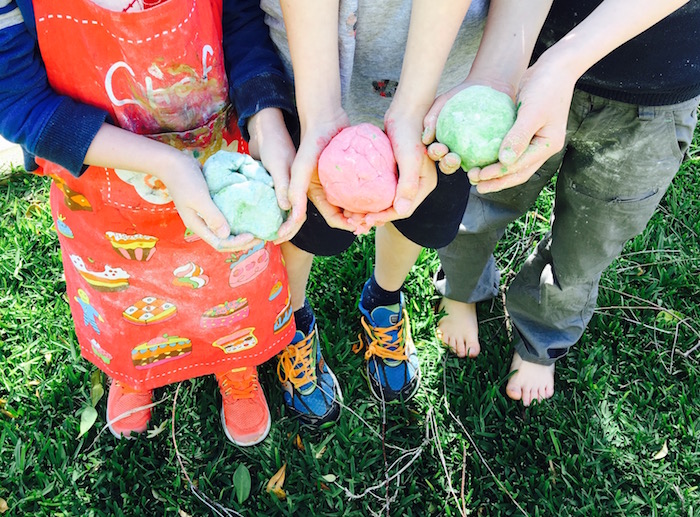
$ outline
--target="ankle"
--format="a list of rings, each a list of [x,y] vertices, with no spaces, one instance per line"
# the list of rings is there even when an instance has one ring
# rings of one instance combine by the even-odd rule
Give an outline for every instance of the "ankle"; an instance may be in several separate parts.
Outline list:
[[[374,273],[365,283],[361,295],[360,304],[366,311],[370,312],[377,307],[382,306],[388,306],[400,303],[400,289],[395,291],[388,291],[383,288],[377,283]]]

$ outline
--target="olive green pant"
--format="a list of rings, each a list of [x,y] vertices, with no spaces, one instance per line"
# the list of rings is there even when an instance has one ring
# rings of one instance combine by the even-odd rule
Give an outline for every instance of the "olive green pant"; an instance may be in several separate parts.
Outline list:
[[[507,290],[506,306],[514,329],[515,350],[527,361],[548,365],[565,354],[580,338],[594,311],[601,274],[621,252],[625,242],[642,232],[677,171],[689,146],[697,120],[697,108],[700,97],[671,106],[647,107],[612,101],[576,90],[569,115],[566,143],[562,151],[546,162],[528,182],[500,192],[482,195],[472,188],[458,235],[451,244],[438,250],[444,277],[436,281],[437,290],[448,298],[468,303],[482,301],[497,295],[500,279],[493,252],[507,225],[527,212],[557,171],[555,202],[550,230],[527,260]]]

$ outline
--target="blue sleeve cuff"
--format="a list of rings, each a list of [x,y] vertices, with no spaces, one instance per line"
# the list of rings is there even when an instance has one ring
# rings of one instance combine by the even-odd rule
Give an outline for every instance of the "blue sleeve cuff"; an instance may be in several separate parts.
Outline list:
[[[239,84],[231,85],[230,96],[234,105],[238,119],[238,124],[244,138],[247,142],[250,138],[247,128],[247,121],[255,114],[265,108],[277,108],[282,109],[290,134],[297,132],[298,122],[292,98],[292,85],[285,77],[274,73],[266,72],[255,76]]]
[[[34,154],[57,164],[63,167],[76,177],[80,176],[85,169],[83,165],[86,153],[95,136],[105,121],[107,114],[104,110],[88,105],[76,102],[69,98],[64,98],[48,121],[38,140]]]

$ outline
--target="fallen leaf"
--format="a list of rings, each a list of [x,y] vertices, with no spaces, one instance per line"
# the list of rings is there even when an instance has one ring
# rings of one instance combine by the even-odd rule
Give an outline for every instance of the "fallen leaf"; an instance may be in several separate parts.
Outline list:
[[[92,386],[91,391],[91,402],[93,407],[95,407],[104,394],[104,389],[101,384],[97,384]]]
[[[286,494],[282,487],[284,483],[286,476],[286,463],[284,463],[282,467],[271,477],[267,484],[266,489],[267,493],[272,493],[280,500],[286,499]]]
[[[90,406],[86,406],[83,411],[81,415],[79,438],[89,431],[94,424],[97,418],[97,412],[94,407]]]
[[[180,517],[190,517],[192,516],[183,510],[178,508],[178,513]]]
[[[275,488],[270,491],[270,492],[275,495],[278,499],[278,500],[283,501],[286,499],[286,492],[281,488]]]
[[[300,435],[297,434],[295,440],[295,445],[300,451],[305,452],[305,447],[301,439]]]
[[[336,481],[337,477],[333,474],[328,474],[321,476],[323,480],[329,483],[332,483]]]
[[[233,477],[233,481],[237,499],[240,505],[249,497],[251,488],[251,479],[249,471],[245,465],[241,463],[236,470]]]
[[[662,459],[667,456],[669,451],[668,450],[667,441],[665,441],[661,449],[654,455],[652,459],[654,460],[658,460]]]
[[[320,482],[320,488],[323,490],[329,491],[330,489],[330,487],[324,483],[322,482]]]
[[[41,381],[37,380],[31,380],[26,383],[28,387],[29,386],[37,386],[41,384]]]
[[[147,431],[147,438],[150,439],[154,438],[166,430],[166,425],[167,427],[168,421],[164,420],[156,427]]]
[[[327,446],[323,446],[315,455],[316,460],[317,459],[320,459],[326,451],[327,450]]]
[[[52,354],[50,353],[45,353],[44,356],[45,361],[47,364],[51,362],[52,356]]]
[[[0,498],[0,513],[4,513],[9,510],[9,507],[6,501],[2,498]]]
[[[0,409],[0,413],[9,418],[14,419],[16,418],[16,415],[9,411],[3,408],[4,409]]]

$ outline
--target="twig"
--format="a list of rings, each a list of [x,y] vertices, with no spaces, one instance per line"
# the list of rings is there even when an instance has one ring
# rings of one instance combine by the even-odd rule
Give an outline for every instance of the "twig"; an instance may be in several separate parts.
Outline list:
[[[515,498],[495,474],[479,449],[475,441],[462,422],[454,415],[450,409],[446,394],[446,370],[443,364],[443,385],[444,393],[443,400],[445,408],[449,416],[455,421],[469,441],[474,449],[480,460],[500,489],[506,493],[513,503],[520,511],[524,516],[530,516],[520,505]]]
[[[463,443],[463,454],[462,469],[461,490],[460,494],[462,505],[462,515],[466,515],[465,489],[466,467],[466,447]]]
[[[104,431],[108,429],[109,425],[119,421],[123,419],[127,418],[137,412],[152,408],[164,402],[167,397],[163,397],[162,399],[156,402],[142,406],[137,407],[127,411],[121,414],[117,417],[107,422],[101,429],[95,437],[88,448],[87,447],[86,452],[90,450],[95,444]],[[128,436],[124,438],[129,439]]]
[[[171,419],[171,436],[177,460],[183,475],[187,481],[190,489],[193,494],[219,517],[228,517],[232,516],[239,517],[243,517],[243,515],[236,511],[226,507],[215,501],[210,498],[196,487],[188,474],[180,455],[176,439],[175,411],[177,398],[182,382],[179,382],[176,388],[173,401]]]
[[[700,348],[700,341],[698,341],[698,343],[691,348],[685,352],[682,352],[681,355],[683,355],[685,359],[686,358],[687,358],[693,353]]]

